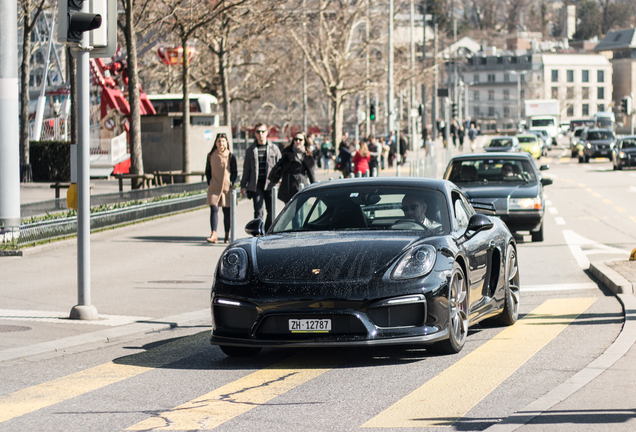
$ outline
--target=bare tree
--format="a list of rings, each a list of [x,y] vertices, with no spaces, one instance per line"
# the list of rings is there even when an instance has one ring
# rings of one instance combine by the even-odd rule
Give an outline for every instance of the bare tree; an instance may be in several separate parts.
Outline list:
[[[30,100],[29,91],[32,48],[31,41],[31,37],[39,17],[47,5],[46,0],[19,0],[19,15],[18,20],[22,22],[23,33],[22,60],[20,70],[20,133],[21,177],[21,181],[30,181],[29,175],[30,171],[30,165],[29,124],[29,106]]]

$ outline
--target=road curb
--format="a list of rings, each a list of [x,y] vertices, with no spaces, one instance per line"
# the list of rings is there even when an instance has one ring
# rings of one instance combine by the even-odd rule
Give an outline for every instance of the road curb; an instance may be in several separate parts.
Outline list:
[[[73,352],[72,348],[85,345],[101,345],[127,338],[179,327],[202,325],[209,326],[211,322],[210,308],[146,321],[139,321],[131,324],[54,340],[17,348],[8,349],[0,351],[0,363],[20,359],[24,359],[50,353],[64,353]]]
[[[633,294],[633,290],[632,283],[617,272],[609,267],[605,262],[595,262],[590,264],[589,271],[611,291],[615,294]]]

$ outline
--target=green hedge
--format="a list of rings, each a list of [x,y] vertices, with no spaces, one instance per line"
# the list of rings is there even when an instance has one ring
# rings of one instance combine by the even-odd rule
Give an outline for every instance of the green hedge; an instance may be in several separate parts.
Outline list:
[[[56,181],[63,182],[70,182],[70,143],[66,141],[30,141],[30,160],[32,169],[33,181],[38,182],[52,182]]]

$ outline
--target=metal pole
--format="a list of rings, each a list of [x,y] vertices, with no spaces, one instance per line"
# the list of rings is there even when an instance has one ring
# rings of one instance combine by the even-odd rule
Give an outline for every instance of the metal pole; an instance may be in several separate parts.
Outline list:
[[[302,82],[303,90],[303,130],[306,134],[308,133],[307,112],[307,61],[306,56],[303,56],[303,78]],[[306,0],[303,0],[303,21],[304,39],[304,43],[306,47],[307,41],[306,15]]]
[[[394,37],[393,33],[394,29],[394,0],[389,0],[389,15],[388,44],[389,42],[388,51],[389,49],[388,58],[388,107],[387,105],[388,113],[388,135],[390,136],[391,132],[394,131],[394,124],[393,120],[394,112],[394,78],[393,74],[394,52]]]
[[[20,221],[20,153],[19,122],[19,110],[18,58],[17,49],[18,44],[17,23],[17,0],[0,0],[0,128],[2,132],[0,136],[0,231],[19,229]]]
[[[230,239],[230,244],[236,240],[236,214],[238,198],[240,191],[239,189],[234,189],[231,193],[231,216]]]
[[[47,82],[49,64],[55,29],[55,18],[56,12],[55,10],[49,31],[49,38],[42,79],[41,90],[37,102],[36,116],[34,126],[34,134],[33,141],[40,141],[41,137],[43,117],[45,108],[46,97],[45,94]]]
[[[412,147],[415,151],[415,155],[416,161],[419,157],[419,145],[417,141],[417,136],[416,129],[417,131],[416,117],[412,115],[416,104],[416,92],[414,83],[415,67],[415,30],[414,19],[415,11],[414,0],[410,0],[410,15],[411,49],[411,58],[410,62],[411,66],[410,93],[409,101],[408,118]]]
[[[634,135],[634,92],[630,93],[631,102],[631,106],[632,110],[630,114],[630,120],[631,130],[630,134],[633,135]]]
[[[370,18],[370,0],[367,0],[366,5],[366,9],[365,40],[367,44],[366,51],[366,100],[366,132],[367,136],[374,135],[373,134],[370,116],[370,56],[371,52],[370,48],[369,39],[370,31],[369,33],[370,24],[369,26]],[[375,108],[377,114],[378,106],[377,108],[377,101]]]
[[[521,74],[519,72],[517,75],[517,111],[518,117],[517,128],[519,131],[521,119],[521,114],[520,85],[520,78]]]
[[[360,147],[359,142],[359,123],[357,113],[358,113],[359,105],[359,98],[357,94],[356,93],[355,102],[355,117],[354,115],[355,121],[355,147],[357,151]]]
[[[437,117],[438,85],[438,76],[439,74],[437,66],[437,28],[438,30],[437,17],[434,20],[434,86],[432,98],[432,109],[431,113],[432,127],[433,141],[437,138],[439,132],[437,128]]]
[[[274,221],[278,213],[278,204],[277,200],[278,190],[279,189],[278,185],[274,185],[272,189],[272,194],[271,198],[272,202],[272,222]]]
[[[70,313],[70,319],[91,320],[98,319],[97,309],[91,303],[90,244],[90,161],[89,157],[90,151],[90,80],[89,59],[90,55],[88,51],[78,51],[76,56],[77,60],[77,78],[78,86],[77,90],[78,106],[78,185],[77,247],[78,273],[78,305],[74,306]],[[83,2],[82,12],[88,13],[88,2]],[[84,32],[85,43],[88,36],[88,32]]]

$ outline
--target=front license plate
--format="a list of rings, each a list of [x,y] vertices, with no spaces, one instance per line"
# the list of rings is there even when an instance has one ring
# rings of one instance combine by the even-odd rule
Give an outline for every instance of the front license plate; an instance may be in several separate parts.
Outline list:
[[[331,331],[331,319],[289,319],[289,330],[293,333],[327,333]]]

